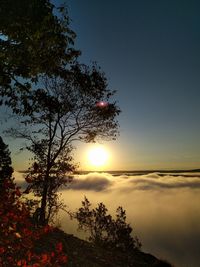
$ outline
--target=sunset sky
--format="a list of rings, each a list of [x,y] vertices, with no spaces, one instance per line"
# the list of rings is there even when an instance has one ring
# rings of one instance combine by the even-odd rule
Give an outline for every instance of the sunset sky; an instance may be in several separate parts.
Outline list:
[[[91,148],[92,144],[83,144],[77,143],[74,153],[75,162],[80,162],[80,170],[121,170],[156,169],[190,169],[199,168],[200,164],[200,74],[200,15],[200,2],[195,0],[179,1],[170,0],[166,1],[154,0],[122,1],[104,0],[100,1],[84,0],[67,0],[71,22],[71,27],[77,34],[75,45],[82,53],[80,61],[87,64],[96,61],[105,72],[111,89],[116,89],[117,93],[115,97],[122,111],[119,117],[120,131],[120,137],[114,142],[102,142],[108,154],[106,162],[101,168],[94,168],[88,160],[88,152]],[[28,156],[15,154],[20,146],[15,140],[5,140],[9,145],[12,152],[14,166],[18,169],[24,169],[28,163]],[[62,0],[55,0],[56,5]]]
[[[94,207],[101,202],[105,204],[110,214],[114,216],[117,207],[122,206],[127,212],[127,223],[133,227],[132,235],[137,236],[142,243],[142,251],[152,254],[161,259],[165,259],[178,267],[200,267],[200,257],[199,249],[200,243],[200,131],[200,0],[72,0],[66,0],[71,21],[70,28],[76,33],[75,48],[82,52],[79,62],[91,65],[95,61],[102,69],[108,79],[109,88],[118,91],[111,102],[115,100],[122,111],[118,117],[120,134],[116,141],[89,144],[77,142],[73,144],[72,156],[80,171],[73,174],[71,183],[57,187],[58,196],[68,211],[74,212],[79,208],[85,195]],[[30,185],[31,175],[25,181],[26,171],[33,162],[33,155],[20,151],[21,147],[26,145],[25,140],[16,140],[5,135],[5,130],[12,126],[21,128],[20,117],[17,121],[8,116],[12,113],[8,106],[0,106],[0,135],[10,148],[15,180],[23,192]],[[36,178],[37,184],[44,186],[44,192],[48,188],[48,198],[52,192],[52,185],[69,176],[60,169],[56,175],[55,145],[50,143],[54,150],[42,157],[38,148],[39,164],[35,164],[33,177],[38,174]],[[68,116],[59,132],[53,131],[56,140],[63,136],[66,129],[70,133],[65,140],[71,135],[74,139],[77,132],[67,128],[65,122],[73,119],[80,130],[80,120],[85,128],[83,116],[79,117],[80,112],[86,112],[109,106],[105,99],[95,98],[95,101],[90,103],[89,93],[86,99],[81,96],[80,107],[76,115],[68,105],[71,100],[68,90],[62,99],[67,108],[62,110],[72,112],[73,117]],[[77,231],[77,223],[71,220],[64,210],[60,210],[54,221],[67,233],[84,238],[87,234]],[[64,0],[50,0],[58,7]],[[76,90],[79,85],[72,79],[70,84],[75,84]],[[86,129],[92,129],[90,119]],[[50,128],[52,120],[48,113]],[[78,102],[75,95],[74,107]],[[88,108],[88,100],[92,109]],[[185,171],[198,169],[192,172]],[[84,88],[80,83],[80,89]],[[57,180],[60,174],[61,180]]]
[[[117,89],[116,98],[122,110],[119,120],[120,126],[120,136],[116,142],[104,143],[111,154],[107,169],[133,170],[138,169],[156,169],[160,168],[173,169],[198,168],[200,164],[200,92],[199,88],[200,82],[200,15],[200,2],[195,0],[187,1],[170,0],[166,1],[155,0],[125,1],[114,1],[68,0],[69,14],[72,20],[72,28],[77,34],[76,45],[82,52],[81,61],[89,64],[93,61],[97,61],[107,75],[110,88]],[[76,157],[84,169],[85,155],[89,145],[77,145]]]

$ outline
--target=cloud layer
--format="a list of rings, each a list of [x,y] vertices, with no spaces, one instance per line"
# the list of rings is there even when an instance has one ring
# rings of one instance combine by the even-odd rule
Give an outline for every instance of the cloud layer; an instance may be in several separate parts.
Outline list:
[[[128,173],[117,175],[113,175],[109,173],[91,173],[83,175],[76,175],[71,185],[67,188],[62,190],[62,197],[69,210],[75,210],[81,206],[81,202],[85,195],[95,207],[98,202],[103,202],[113,216],[117,207],[121,206],[127,211],[127,220],[133,228],[133,234],[138,236],[143,245],[143,250],[159,257],[170,261],[177,267],[199,267],[200,261],[199,249],[200,245],[200,229],[199,225],[200,217],[200,173],[155,173],[138,175]],[[61,213],[61,222],[63,229],[70,233],[84,237],[83,233],[77,233],[77,227],[76,222],[70,221],[65,213]],[[23,178],[19,174],[15,174],[21,185],[24,185]]]
[[[111,186],[112,186],[112,180],[110,179],[110,175],[106,174],[92,173],[88,173],[90,174],[84,175],[75,176],[69,188],[73,190],[86,190],[99,191],[103,191],[107,189]]]
[[[69,190],[63,191],[63,196],[69,208],[74,209],[79,208],[85,195],[95,205],[100,202],[104,202],[108,208],[110,213],[113,214],[119,205],[123,206],[127,212],[127,218],[133,228],[134,234],[137,234],[143,245],[143,250],[154,254],[161,258],[170,260],[176,267],[199,267],[200,257],[198,249],[200,246],[200,229],[199,225],[200,217],[200,173],[179,173],[153,173],[142,175],[121,174],[113,176],[107,173],[91,173],[89,174],[76,176]],[[64,229],[77,234],[75,224],[70,222],[66,223],[66,215],[63,215],[62,224]]]
[[[151,173],[144,175],[132,175],[126,176],[128,175],[113,176],[107,173],[87,173],[89,174],[75,176],[73,181],[69,189],[76,190],[103,191],[117,189],[120,191],[148,190],[157,190],[172,189],[183,188],[200,189],[200,173],[195,174],[179,174],[179,175],[171,173],[170,174],[156,173]]]

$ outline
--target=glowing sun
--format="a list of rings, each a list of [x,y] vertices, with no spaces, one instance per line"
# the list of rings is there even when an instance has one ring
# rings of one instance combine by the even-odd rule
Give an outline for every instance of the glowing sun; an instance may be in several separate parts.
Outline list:
[[[102,146],[94,146],[96,147],[92,147],[88,152],[88,157],[89,163],[91,166],[92,167],[102,167],[106,165],[109,157],[108,151]]]

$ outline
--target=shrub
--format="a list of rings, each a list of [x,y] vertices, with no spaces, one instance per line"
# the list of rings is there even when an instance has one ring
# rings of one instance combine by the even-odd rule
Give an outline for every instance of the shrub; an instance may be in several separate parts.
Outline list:
[[[26,207],[20,200],[21,193],[18,187],[14,184],[13,179],[5,179],[2,185],[4,190],[3,189],[0,198],[0,237],[1,235],[0,244],[0,266],[5,267],[14,267],[18,266],[25,267],[50,267],[57,266],[55,267],[63,266],[63,264],[67,262],[67,258],[62,249],[62,243],[55,244],[54,250],[50,251],[46,251],[44,250],[37,253],[36,244],[40,239],[45,237],[49,232],[54,230],[50,226],[46,226],[41,228],[36,229],[31,223],[29,211]]]
[[[140,249],[141,245],[137,237],[131,237],[132,230],[131,226],[126,223],[126,211],[122,207],[118,207],[116,211],[116,219],[113,219],[111,215],[107,214],[107,209],[103,203],[99,203],[96,208],[91,209],[91,204],[87,198],[85,197],[84,201],[82,201],[82,207],[78,209],[79,210],[72,215],[73,218],[77,219],[78,223],[79,230],[83,230],[89,233],[89,241],[93,242],[96,245],[123,250],[124,251],[131,250]]]

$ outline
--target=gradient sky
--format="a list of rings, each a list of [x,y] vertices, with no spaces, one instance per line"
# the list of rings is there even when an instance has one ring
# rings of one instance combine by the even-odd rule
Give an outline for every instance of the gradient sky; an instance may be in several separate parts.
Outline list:
[[[77,34],[76,45],[82,52],[81,61],[88,64],[95,60],[102,67],[108,78],[110,88],[118,90],[116,97],[122,110],[119,120],[120,126],[120,138],[115,142],[105,144],[112,154],[112,162],[110,162],[110,169],[153,169],[163,168],[167,169],[182,168],[198,168],[200,164],[200,79],[200,15],[200,2],[192,0],[183,1],[171,0],[166,1],[154,0],[123,1],[105,0],[100,1],[84,0],[68,0],[69,14],[72,20],[71,27]],[[87,146],[82,145],[77,148],[76,157],[81,163]]]
[[[85,0],[67,0],[71,22],[71,28],[77,33],[76,47],[82,51],[81,62],[89,64],[95,60],[105,72],[109,82],[109,88],[117,90],[116,99],[122,111],[119,117],[120,129],[120,136],[116,142],[106,142],[105,146],[110,153],[110,160],[105,168],[109,170],[165,169],[189,169],[200,167],[200,74],[200,0],[170,0],[166,1],[156,0],[126,0],[122,2],[118,0],[103,0],[99,1]],[[86,169],[86,154],[90,145],[78,144],[74,154],[75,160],[80,162],[80,169]],[[18,146],[15,141],[5,141],[9,144],[14,156],[14,167],[21,169],[21,162],[26,165],[28,156],[16,154]],[[55,0],[56,5],[62,0]]]

